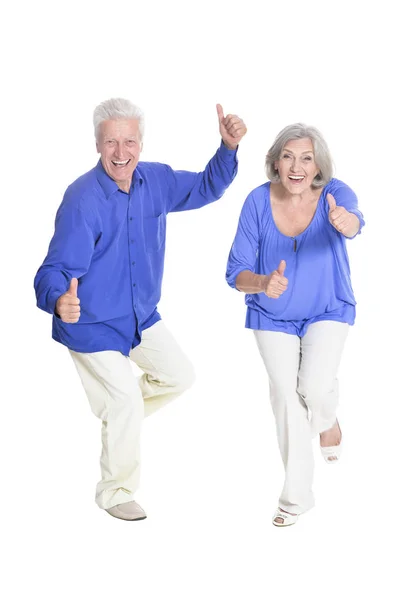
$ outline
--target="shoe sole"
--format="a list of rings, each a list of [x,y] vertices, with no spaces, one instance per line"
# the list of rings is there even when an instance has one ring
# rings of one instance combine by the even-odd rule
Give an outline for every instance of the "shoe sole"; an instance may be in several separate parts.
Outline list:
[[[129,521],[133,521],[131,522],[137,521],[144,520],[148,517],[147,516],[135,518],[136,519],[126,519],[122,517],[118,517],[113,515],[109,513],[108,514],[114,518],[116,518],[120,520]]]

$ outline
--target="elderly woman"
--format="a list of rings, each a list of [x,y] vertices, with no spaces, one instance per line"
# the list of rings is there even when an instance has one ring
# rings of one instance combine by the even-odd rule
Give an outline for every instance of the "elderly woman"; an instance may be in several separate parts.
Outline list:
[[[320,435],[321,452],[328,463],[335,463],[340,456],[342,434],[336,418],[338,399],[337,372],[349,326],[354,324],[356,303],[351,285],[346,239],[356,237],[364,223],[355,194],[346,183],[332,177],[332,162],[327,145],[319,131],[314,128],[298,123],[287,127],[279,133],[266,158],[266,170],[270,181],[254,189],[246,199],[240,217],[237,232],[228,258],[227,279],[230,286],[244,292],[247,308],[246,327],[254,330],[255,338],[269,377],[271,402],[276,421],[278,442],[285,469],[285,481],[273,523],[277,526],[293,525],[300,514],[315,506],[312,490],[313,468],[312,437]]]

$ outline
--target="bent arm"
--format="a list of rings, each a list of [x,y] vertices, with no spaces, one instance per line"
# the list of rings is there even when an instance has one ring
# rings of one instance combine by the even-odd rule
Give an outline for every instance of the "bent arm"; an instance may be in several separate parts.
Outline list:
[[[37,307],[51,314],[55,314],[55,306],[58,298],[68,290],[72,277],[80,278],[88,271],[94,250],[94,236],[92,230],[89,226],[83,213],[79,207],[64,199],[57,213],[55,224],[55,231],[49,246],[48,253],[42,265],[35,276],[34,285],[37,301]]]
[[[243,292],[247,294],[253,294],[264,293],[270,276],[264,275],[260,275],[256,274],[249,270],[245,270],[240,272],[237,276],[235,282],[235,286],[237,290]]]
[[[351,239],[360,234],[362,229],[365,224],[364,218],[362,213],[358,207],[358,200],[356,194],[349,186],[342,182],[340,184],[332,193],[335,199],[337,206],[341,206],[351,213],[351,219],[353,223],[349,232],[344,237]]]
[[[259,293],[265,291],[266,287],[267,276],[254,273],[256,264],[259,244],[259,220],[254,199],[251,193],[247,198],[243,206],[240,216],[237,231],[229,254],[227,266],[226,277],[227,283],[233,288],[246,293]]]
[[[204,171],[197,173],[185,171],[175,171],[168,166],[167,175],[169,187],[168,202],[168,212],[175,212],[196,209],[211,203],[220,198],[236,176],[238,166],[237,155],[237,149],[229,150],[222,141],[220,146],[216,153],[208,163]]]
[[[351,213],[350,217],[352,222],[351,228],[348,232],[344,234],[346,238],[351,239],[355,237],[360,231],[361,226],[359,217],[355,214]]]

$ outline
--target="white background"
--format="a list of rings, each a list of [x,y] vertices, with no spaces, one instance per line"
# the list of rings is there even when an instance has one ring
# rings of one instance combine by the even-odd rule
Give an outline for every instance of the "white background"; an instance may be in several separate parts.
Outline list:
[[[1,164],[2,168],[2,324],[1,531],[3,554],[2,597],[52,599],[113,598],[197,600],[264,599],[274,592],[279,598],[396,597],[395,557],[398,529],[397,505],[398,339],[396,284],[398,202],[397,35],[392,2],[217,2],[81,2],[21,2],[2,10]],[[239,149],[239,175],[220,201],[202,210],[171,215],[168,220],[167,255],[160,313],[197,368],[196,387],[143,424],[143,477],[137,499],[148,512],[148,520],[131,524],[112,518],[94,504],[95,486],[99,476],[100,422],[93,416],[67,351],[51,339],[51,317],[36,308],[32,280],[46,253],[53,230],[54,217],[66,186],[97,162],[91,120],[95,105],[112,96],[128,97],[144,109],[147,123],[142,159],[165,162],[178,169],[202,170],[220,143],[215,103],[244,118],[249,130]],[[367,223],[362,235],[348,244],[359,313],[342,358],[340,415],[346,450],[339,465],[325,465],[316,449],[316,508],[301,517],[295,527],[280,530],[270,524],[283,480],[265,372],[251,332],[244,329],[244,297],[224,282],[226,261],[243,201],[250,190],[264,182],[264,156],[282,126],[301,120],[319,127],[327,140],[336,164],[335,175],[355,189]]]

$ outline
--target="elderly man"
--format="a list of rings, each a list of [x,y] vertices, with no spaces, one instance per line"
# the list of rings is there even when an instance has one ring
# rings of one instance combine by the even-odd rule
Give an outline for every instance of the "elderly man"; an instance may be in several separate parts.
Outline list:
[[[139,439],[142,418],[170,401],[191,386],[194,378],[192,366],[162,321],[157,309],[160,296],[165,250],[166,216],[169,212],[196,209],[219,199],[237,174],[237,146],[246,132],[245,123],[235,115],[224,116],[221,105],[217,105],[221,145],[202,173],[175,171],[166,164],[139,162],[144,130],[143,111],[126,99],[111,99],[100,104],[93,113],[97,150],[102,156],[96,166],[69,186],[57,213],[54,234],[46,257],[35,278],[37,306],[53,315],[53,338],[68,348],[78,371],[94,414],[102,420],[101,480],[97,486],[96,503],[113,516],[127,521],[147,518],[145,512],[133,499],[139,483]],[[138,381],[134,376],[130,361],[134,361],[144,373]]]

